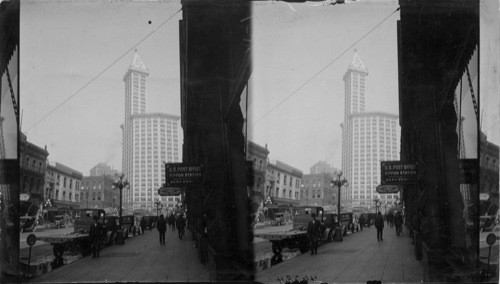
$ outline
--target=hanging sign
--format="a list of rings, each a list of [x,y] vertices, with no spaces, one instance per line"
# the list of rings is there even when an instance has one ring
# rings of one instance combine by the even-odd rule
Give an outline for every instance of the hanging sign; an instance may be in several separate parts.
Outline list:
[[[377,193],[382,194],[393,194],[398,193],[400,189],[399,186],[395,185],[378,185],[376,189]]]
[[[400,185],[415,184],[417,181],[417,163],[412,163],[397,161],[381,161],[381,185]]]
[[[30,195],[26,193],[21,193],[20,195],[20,199],[18,200],[23,201],[28,201],[30,199]]]
[[[177,196],[181,194],[181,190],[180,188],[172,187],[162,187],[158,189],[158,194],[161,196]]]
[[[181,187],[201,185],[203,176],[202,171],[202,166],[198,165],[187,164],[181,163],[165,163],[166,177],[166,187],[177,186]]]

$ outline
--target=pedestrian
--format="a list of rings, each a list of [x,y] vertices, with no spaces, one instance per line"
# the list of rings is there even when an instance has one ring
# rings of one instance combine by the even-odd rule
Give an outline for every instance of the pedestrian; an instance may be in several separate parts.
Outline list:
[[[375,219],[375,226],[377,230],[377,237],[378,241],[383,241],[383,235],[384,221],[381,212],[379,211],[377,216]]]
[[[173,231],[175,231],[175,217],[173,213],[169,216],[169,219],[170,225]]]
[[[400,212],[397,212],[395,215],[394,220],[394,224],[396,228],[396,235],[399,237],[402,231],[402,226],[403,220],[401,215]]]
[[[184,232],[186,225],[186,221],[182,213],[177,217],[176,224],[178,232],[178,238],[182,240],[184,233]]]
[[[394,223],[394,215],[392,211],[389,213],[389,224],[391,228],[393,227]]]
[[[321,228],[320,227],[320,223],[316,218],[316,214],[312,212],[311,216],[312,220],[308,223],[307,234],[308,237],[310,241],[311,251],[311,255],[317,254],[318,246],[318,240],[320,236],[320,232]]]
[[[89,232],[89,237],[91,241],[91,246],[93,257],[91,258],[97,258],[99,257],[99,253],[100,245],[102,239],[103,233],[103,228],[102,224],[98,222],[98,216],[94,216],[93,218],[94,222],[90,227]]]
[[[144,235],[147,226],[147,222],[144,216],[141,219],[140,224],[141,230]]]
[[[361,232],[363,230],[364,222],[365,224],[365,219],[363,214],[361,214],[359,218],[359,223]]]
[[[165,235],[167,227],[166,221],[163,214],[161,214],[159,219],[157,223],[157,228],[159,232],[159,234],[160,246],[161,244],[165,245]]]

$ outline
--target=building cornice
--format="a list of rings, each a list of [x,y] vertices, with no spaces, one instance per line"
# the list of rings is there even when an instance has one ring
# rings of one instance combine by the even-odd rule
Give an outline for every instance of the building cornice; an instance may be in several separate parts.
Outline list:
[[[155,112],[153,113],[145,113],[133,114],[129,116],[129,119],[132,120],[136,118],[140,119],[141,118],[163,117],[166,118],[176,120],[180,120],[180,116],[176,115],[169,114],[165,113]]]
[[[399,115],[395,114],[388,113],[386,112],[376,111],[374,112],[361,112],[353,113],[349,114],[349,118],[353,117],[372,116],[376,116],[374,115],[380,116],[384,116],[397,119],[399,118]]]

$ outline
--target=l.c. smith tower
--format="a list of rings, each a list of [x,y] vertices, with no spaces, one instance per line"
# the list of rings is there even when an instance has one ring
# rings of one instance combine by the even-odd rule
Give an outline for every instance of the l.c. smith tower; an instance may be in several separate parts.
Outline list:
[[[165,181],[165,162],[181,162],[181,156],[179,130],[180,116],[163,113],[147,113],[146,103],[147,95],[147,78],[150,73],[136,51],[132,62],[123,78],[125,85],[125,112],[124,123],[121,127],[123,132],[122,155],[122,169],[130,184],[130,189],[123,189],[124,206],[135,209],[146,209],[151,210],[156,208],[154,202],[159,200],[171,208],[180,200],[180,196],[174,197],[162,197],[158,195],[157,190]]]
[[[342,167],[345,177],[349,182],[349,186],[342,188],[341,201],[345,205],[350,204],[353,208],[362,207],[367,209],[374,208],[374,200],[377,196],[382,204],[391,204],[398,198],[400,194],[384,194],[378,195],[376,188],[380,183],[380,161],[399,160],[399,154],[400,132],[398,124],[398,115],[381,112],[365,112],[366,79],[369,72],[355,49],[353,58],[343,78],[345,85],[344,123],[342,125]]]

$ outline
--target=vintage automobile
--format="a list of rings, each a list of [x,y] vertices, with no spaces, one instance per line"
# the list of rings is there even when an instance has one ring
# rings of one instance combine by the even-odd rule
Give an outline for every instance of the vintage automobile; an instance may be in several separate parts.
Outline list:
[[[124,231],[124,237],[125,239],[128,238],[128,234],[131,233],[135,235],[136,230],[135,223],[135,216],[133,215],[126,215],[122,216],[122,227]]]
[[[21,233],[26,232],[30,232],[28,231],[34,232],[36,227],[36,217],[34,216],[22,216],[24,217],[20,217],[20,231]]]
[[[59,234],[43,236],[37,236],[37,239],[46,242],[53,244],[53,253],[55,258],[52,264],[54,268],[61,266],[63,264],[63,260],[62,256],[64,251],[81,252],[84,256],[90,253],[90,238],[88,234],[91,225],[94,221],[92,217],[97,216],[99,222],[104,224],[106,217],[105,210],[89,208],[87,209],[80,209],[78,218],[76,218],[73,232],[69,234]],[[107,230],[104,227],[103,230]]]
[[[480,216],[480,222],[479,226],[480,228],[480,232],[492,231],[496,224],[496,216],[492,216],[484,215],[482,216]]]
[[[66,224],[66,219],[64,215],[55,215],[54,218],[55,228],[63,228],[65,227],[67,223]]]

